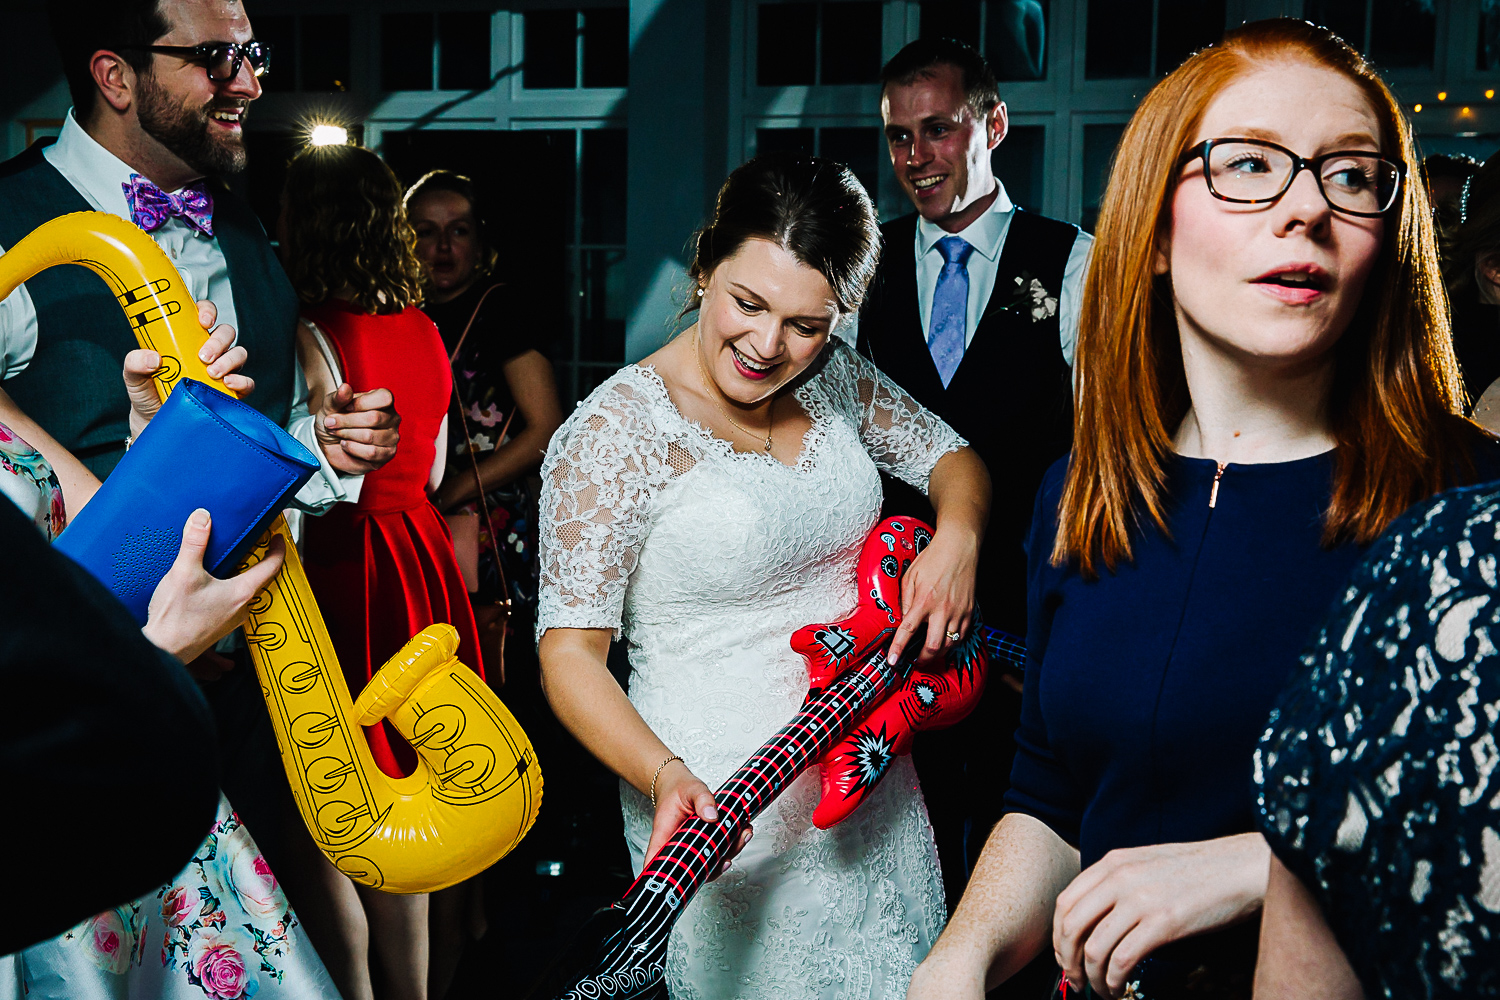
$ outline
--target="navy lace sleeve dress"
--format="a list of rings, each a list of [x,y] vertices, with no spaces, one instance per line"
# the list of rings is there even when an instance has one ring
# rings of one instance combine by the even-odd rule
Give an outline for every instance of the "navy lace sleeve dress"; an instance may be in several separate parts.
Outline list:
[[[1311,890],[1369,998],[1500,997],[1500,652],[1500,568],[1500,482],[1442,494],[1398,520],[1361,562],[1274,710],[1256,755],[1259,827],[1282,862]]]
[[[1213,461],[1172,456],[1168,461],[1168,533],[1147,526],[1134,539],[1135,560],[1090,582],[1073,569],[1049,564],[1066,461],[1052,467],[1040,491],[1029,545],[1028,656],[1018,748],[1005,810],[1033,815],[1078,849],[1085,869],[1115,848],[1204,840],[1253,831],[1252,755],[1272,706],[1297,662],[1297,657],[1361,555],[1357,545],[1321,546],[1322,518],[1332,490],[1333,455],[1328,454],[1286,463],[1217,466]],[[1243,925],[1161,948],[1129,977],[1136,997],[1249,997],[1258,927]]]

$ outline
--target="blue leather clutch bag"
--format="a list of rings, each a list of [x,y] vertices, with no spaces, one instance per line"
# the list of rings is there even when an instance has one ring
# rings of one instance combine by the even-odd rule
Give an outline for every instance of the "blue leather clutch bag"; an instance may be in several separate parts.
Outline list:
[[[55,546],[86,568],[121,600],[141,624],[146,622],[150,597],[177,557],[187,517],[199,506],[212,516],[211,535],[203,565],[217,577],[231,576],[254,543],[295,494],[320,467],[315,456],[297,440],[247,404],[195,380],[183,378],[93,498],[56,540]]]

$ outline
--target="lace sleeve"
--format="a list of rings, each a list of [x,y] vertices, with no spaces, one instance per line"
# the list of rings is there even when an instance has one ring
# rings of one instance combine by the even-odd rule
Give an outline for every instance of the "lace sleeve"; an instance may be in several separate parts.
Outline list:
[[[618,379],[601,386],[553,436],[543,464],[540,503],[540,583],[536,630],[537,640],[549,628],[611,628],[619,637],[627,583],[649,529],[649,509],[652,496],[691,461],[679,443],[667,441],[653,418],[651,401],[640,387]]]
[[[931,472],[942,456],[966,446],[968,442],[939,417],[927,410],[865,357],[846,347],[839,346],[829,361],[825,374],[853,408],[861,440],[877,467],[926,493]]]

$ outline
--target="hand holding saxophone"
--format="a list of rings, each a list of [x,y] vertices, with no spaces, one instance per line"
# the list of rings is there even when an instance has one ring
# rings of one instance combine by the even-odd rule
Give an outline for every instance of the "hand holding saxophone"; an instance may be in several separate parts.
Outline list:
[[[210,300],[197,302],[198,320],[205,331],[210,331],[208,339],[198,352],[199,359],[207,365],[209,375],[223,380],[225,386],[242,398],[254,391],[254,379],[239,373],[249,357],[244,347],[235,346],[237,333],[234,327],[227,324],[216,325],[217,308]],[[138,436],[160,407],[161,399],[153,379],[154,374],[162,367],[162,357],[157,351],[141,348],[129,352],[125,357],[122,375],[131,404],[130,431],[132,437]]]
[[[281,535],[274,536],[265,557],[231,579],[220,580],[205,571],[203,562],[211,531],[210,512],[200,508],[186,521],[180,552],[170,571],[158,585],[150,601],[148,622],[141,631],[153,644],[189,663],[247,620],[251,600],[280,570],[286,551]]]

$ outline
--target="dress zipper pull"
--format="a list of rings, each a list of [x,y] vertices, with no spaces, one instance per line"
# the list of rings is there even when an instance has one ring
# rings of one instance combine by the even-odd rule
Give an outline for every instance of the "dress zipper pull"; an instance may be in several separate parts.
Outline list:
[[[1218,462],[1210,493],[1209,504],[1210,509],[1215,509],[1220,482],[1224,474],[1226,467],[1226,463]]]

